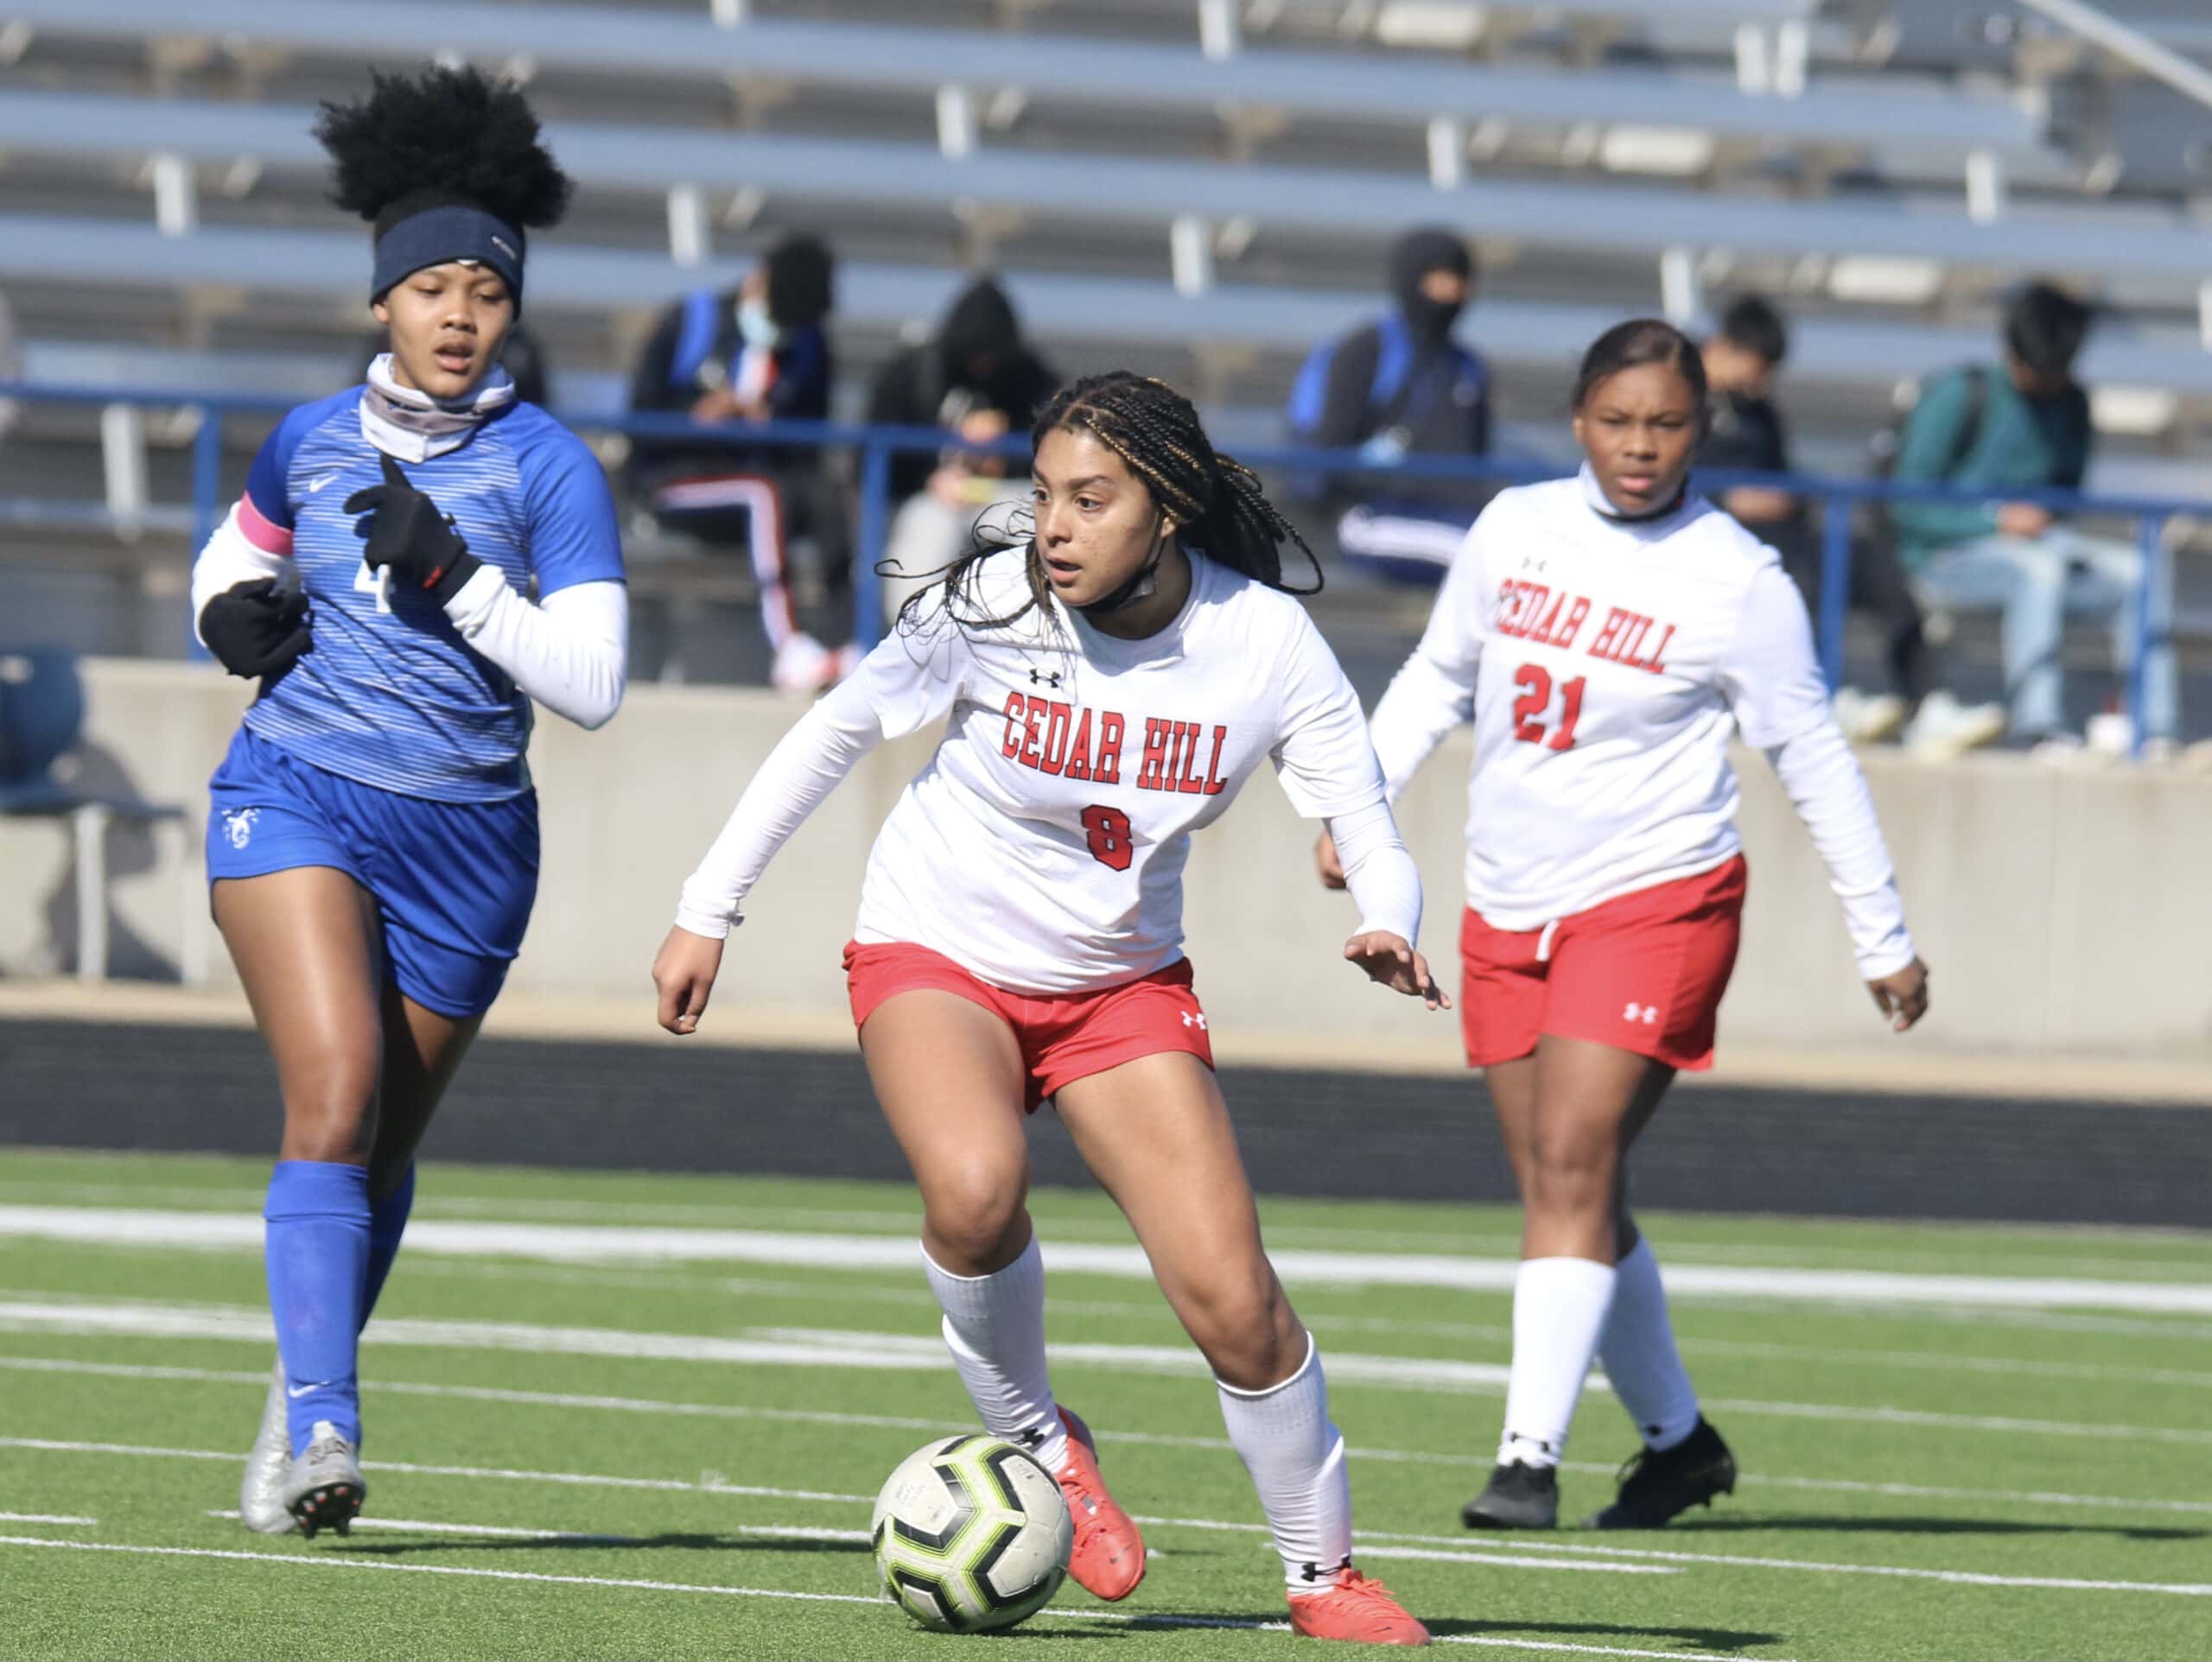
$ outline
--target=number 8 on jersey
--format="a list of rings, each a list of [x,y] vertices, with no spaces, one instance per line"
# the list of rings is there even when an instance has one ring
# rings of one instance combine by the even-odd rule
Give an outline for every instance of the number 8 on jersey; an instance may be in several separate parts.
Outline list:
[[[1105,805],[1093,805],[1083,810],[1080,820],[1088,834],[1088,845],[1095,860],[1116,871],[1128,871],[1134,859],[1132,825],[1126,813]]]

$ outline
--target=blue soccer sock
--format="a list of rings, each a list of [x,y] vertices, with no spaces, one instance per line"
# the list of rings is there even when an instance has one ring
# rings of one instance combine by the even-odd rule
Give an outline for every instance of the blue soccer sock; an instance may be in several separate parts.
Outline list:
[[[359,1320],[364,1327],[372,1315],[400,1246],[410,1216],[415,1192],[416,1171],[411,1162],[398,1187],[386,1196],[371,1202],[367,1256]]]
[[[274,1166],[264,1207],[266,1270],[271,1306],[286,1381],[289,1432],[295,1454],[306,1447],[316,1421],[328,1421],[357,1445],[360,1432],[356,1358],[371,1234],[366,1170],[361,1166],[283,1159]]]

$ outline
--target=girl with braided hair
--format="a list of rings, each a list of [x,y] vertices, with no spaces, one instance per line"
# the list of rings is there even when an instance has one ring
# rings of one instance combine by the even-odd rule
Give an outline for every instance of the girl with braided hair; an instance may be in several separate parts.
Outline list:
[[[213,914],[277,1067],[285,1120],[265,1208],[267,1278],[280,1354],[240,1494],[240,1519],[257,1532],[346,1531],[365,1500],[356,1342],[400,1245],[414,1195],[414,1150],[518,952],[537,891],[539,821],[525,756],[535,704],[593,729],[616,713],[626,677],[626,594],[614,509],[603,472],[580,439],[518,394],[499,357],[521,305],[526,230],[557,221],[570,192],[522,95],[471,70],[431,69],[417,79],[376,76],[365,99],[325,108],[316,132],[334,161],[334,202],[374,224],[370,307],[390,341],[360,384],[288,413],[254,458],[242,497],[195,561],[191,588],[198,636],[231,673],[258,681],[257,695],[213,781],[207,850]]]
[[[801,720],[760,766],[683,894],[654,969],[662,1025],[681,1036],[696,1031],[742,902],[785,840],[873,745],[950,717],[933,759],[906,788],[875,841],[846,961],[853,1014],[873,1086],[922,1190],[924,1264],[955,1364],[988,1431],[1027,1448],[1063,1487],[1076,1525],[1071,1575],[1100,1598],[1124,1598],[1146,1572],[1141,1537],[1103,1484],[1091,1433],[1053,1398],[1045,1361],[1043,1261],[1025,1202],[1029,1171],[1022,1115],[1051,1097],[1089,1168],[1126,1213],[1173,1307],[1214,1371],[1230,1437],[1255,1484],[1286,1571],[1293,1628],[1314,1637],[1423,1644],[1428,1634],[1382,1587],[1353,1569],[1344,1441],[1329,1420],[1321,1363],[1268,1260],[1180,940],[1181,878],[1191,833],[1217,819],[1265,758],[1296,807],[1334,835],[1362,920],[1344,955],[1374,980],[1437,1008],[1448,1005],[1417,951],[1420,880],[1390,817],[1355,694],[1281,574],[1281,543],[1300,544],[1246,469],[1214,452],[1191,404],[1161,382],[1116,373],[1078,382],[1050,402],[1035,426],[1030,534],[985,538],[902,612],[900,625]]]

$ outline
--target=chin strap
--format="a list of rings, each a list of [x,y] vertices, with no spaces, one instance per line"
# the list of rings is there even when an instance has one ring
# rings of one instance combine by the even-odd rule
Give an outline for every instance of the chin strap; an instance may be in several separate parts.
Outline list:
[[[1156,573],[1171,531],[1164,525],[1147,562],[1109,594],[1076,608],[1087,618],[1094,618],[1117,613],[1157,593]]]

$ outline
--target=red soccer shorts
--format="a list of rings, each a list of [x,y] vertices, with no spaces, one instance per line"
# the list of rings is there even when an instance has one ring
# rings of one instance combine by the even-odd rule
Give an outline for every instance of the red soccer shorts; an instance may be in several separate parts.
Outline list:
[[[1629,894],[1562,919],[1548,929],[1510,932],[1492,929],[1471,907],[1465,913],[1460,943],[1464,976],[1460,1010],[1469,1066],[1482,1067],[1529,1056],[1541,1035],[1595,1041],[1692,1071],[1712,1066],[1718,1009],[1737,957],[1748,869],[1740,854],[1712,871]]]
[[[1144,977],[1096,992],[1028,995],[994,987],[941,954],[914,943],[848,943],[843,952],[850,1004],[856,1029],[883,1003],[898,993],[925,987],[948,992],[973,1002],[1003,1019],[1015,1034],[1027,1076],[1026,1109],[1030,1112],[1069,1083],[1147,1056],[1177,1051],[1192,1054],[1211,1070],[1214,1064],[1206,1019],[1194,994],[1192,965],[1184,958]]]

